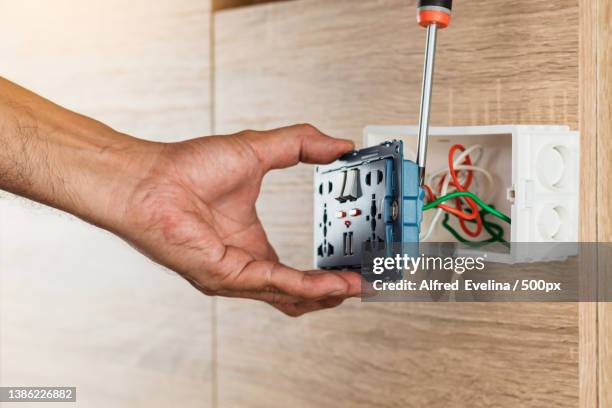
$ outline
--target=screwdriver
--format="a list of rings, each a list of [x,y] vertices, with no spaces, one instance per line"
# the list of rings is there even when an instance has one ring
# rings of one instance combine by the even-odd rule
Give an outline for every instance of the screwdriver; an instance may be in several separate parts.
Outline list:
[[[435,63],[436,47],[437,35],[438,29],[446,28],[449,24],[451,19],[452,0],[419,0],[417,3],[417,17],[418,24],[427,29],[423,79],[420,110],[417,155],[417,164],[419,168],[419,179],[421,187],[424,184],[429,128],[434,69]]]

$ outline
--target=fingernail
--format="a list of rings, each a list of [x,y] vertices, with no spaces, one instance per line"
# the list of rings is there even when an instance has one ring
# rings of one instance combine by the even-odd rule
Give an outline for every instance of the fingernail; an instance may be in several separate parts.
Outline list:
[[[349,139],[338,139],[341,141],[345,143],[350,144],[351,148],[355,148],[355,142],[353,140]]]
[[[327,295],[329,296],[339,296],[344,295],[346,294],[346,290],[339,290],[332,292]]]
[[[342,148],[338,153],[338,157],[340,157],[346,154],[355,150],[355,144],[352,140],[346,139],[339,139],[339,140],[342,144]]]

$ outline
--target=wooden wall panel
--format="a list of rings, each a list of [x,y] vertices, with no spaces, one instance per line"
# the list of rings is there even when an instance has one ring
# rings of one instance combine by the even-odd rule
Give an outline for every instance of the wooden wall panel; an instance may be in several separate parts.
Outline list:
[[[291,321],[264,305],[220,299],[218,309],[219,406],[472,406],[576,406],[578,402],[578,306],[574,304],[365,304],[355,300],[338,309]],[[368,124],[415,124],[417,120],[424,34],[414,23],[415,2],[400,0],[301,0],[217,13],[216,18],[216,131],[223,133],[249,128],[269,128],[297,122],[310,122],[331,134],[360,141],[362,128]],[[560,123],[578,127],[578,0],[559,1],[495,0],[484,2],[464,2],[456,7],[454,25],[441,35],[433,111],[433,124],[444,125],[519,123]],[[283,261],[302,268],[312,267],[312,168],[304,166],[273,174],[266,181],[258,210]]]
[[[583,0],[580,4],[581,28],[581,55],[580,102],[581,114],[580,123],[582,138],[582,156],[583,206],[582,211],[583,239],[587,241],[608,243],[612,242],[612,192],[611,188],[612,126],[612,1],[606,0],[591,1]],[[612,303],[590,304],[581,304],[580,324],[581,330],[581,396],[584,395],[582,406],[587,407],[595,406],[605,408],[612,407]],[[602,278],[599,282],[604,287],[610,284],[606,278],[610,273],[612,266],[604,254],[598,261],[599,273]]]
[[[78,387],[79,407],[202,407],[211,405],[211,302],[173,274],[157,267],[116,237],[62,214],[4,194],[0,195],[0,385],[62,385]],[[73,110],[89,115],[123,132],[150,139],[170,141],[210,133],[209,71],[210,13],[208,1],[192,0],[121,1],[115,0],[0,0],[0,74]]]
[[[606,0],[598,0],[597,31],[597,76],[598,95],[597,114],[598,178],[597,182],[598,190],[598,241],[612,243],[612,1]],[[598,319],[599,323],[599,390],[600,408],[612,408],[612,303],[600,303]],[[607,277],[612,275],[612,266],[609,259],[600,259],[600,271],[605,271]],[[607,281],[608,286],[612,282]]]
[[[612,1],[606,0],[598,0],[597,33],[598,37],[597,46],[598,59],[597,66],[598,102],[597,106],[598,134],[597,140],[598,146],[598,197],[600,201],[598,208],[598,240],[604,242],[612,242]]]
[[[597,3],[590,0],[579,0],[580,31],[579,36],[579,123],[581,138],[581,192],[582,196],[580,212],[580,223],[581,227],[580,236],[582,242],[597,242],[597,212],[592,209],[598,208],[597,179],[597,101],[598,97],[597,70]],[[580,407],[586,408],[598,407],[598,318],[598,303],[584,303],[579,304],[579,313]],[[598,261],[596,254],[593,259],[583,260],[583,268],[597,268]]]

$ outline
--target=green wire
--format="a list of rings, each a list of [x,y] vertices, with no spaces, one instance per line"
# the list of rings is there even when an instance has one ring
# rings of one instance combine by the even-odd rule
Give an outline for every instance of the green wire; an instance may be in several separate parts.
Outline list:
[[[425,211],[430,210],[435,208],[439,205],[451,199],[459,197],[468,197],[472,199],[479,204],[481,208],[482,208],[489,213],[506,222],[511,224],[511,218],[500,212],[494,208],[488,205],[484,202],[478,197],[474,194],[470,192],[454,192],[439,198],[432,202],[424,206],[423,210]]]
[[[483,222],[483,226],[491,236],[491,238],[486,240],[480,241],[470,241],[461,236],[449,223],[450,218],[449,213],[445,214],[445,217],[443,221],[443,225],[454,237],[458,241],[465,244],[477,246],[484,243],[490,243],[499,242],[508,247],[508,243],[503,238],[504,233],[503,228],[499,225],[492,222],[486,220],[485,218],[487,214],[485,211],[481,211],[481,215]],[[470,220],[466,222],[475,223],[476,221],[474,220]]]
[[[455,229],[450,226],[449,221],[450,218],[448,214],[445,214],[444,218],[443,223],[442,223],[446,230],[450,232],[456,240],[462,243],[467,244],[472,244],[476,245],[482,243],[486,243],[491,242],[490,240],[478,241],[470,241],[466,239],[458,233]]]

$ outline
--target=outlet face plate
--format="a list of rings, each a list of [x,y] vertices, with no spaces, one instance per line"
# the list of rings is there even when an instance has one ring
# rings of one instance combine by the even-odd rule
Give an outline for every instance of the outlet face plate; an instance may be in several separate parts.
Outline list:
[[[347,154],[332,164],[325,166],[318,166],[315,171],[314,228],[315,264],[318,269],[360,269],[364,245],[369,243],[402,242],[401,207],[397,205],[400,198],[400,192],[403,156],[402,142],[395,141]],[[354,185],[353,180],[358,184]]]

